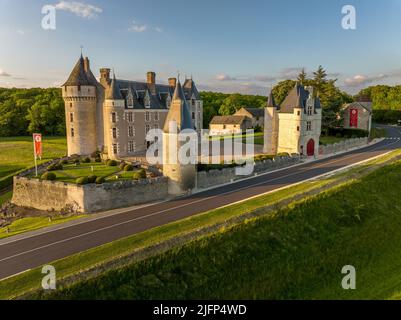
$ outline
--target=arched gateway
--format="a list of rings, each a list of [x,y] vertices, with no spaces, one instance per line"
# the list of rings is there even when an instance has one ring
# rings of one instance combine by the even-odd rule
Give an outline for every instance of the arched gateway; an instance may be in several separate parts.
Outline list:
[[[309,156],[313,156],[315,152],[315,143],[313,139],[310,139],[307,144],[307,155]]]

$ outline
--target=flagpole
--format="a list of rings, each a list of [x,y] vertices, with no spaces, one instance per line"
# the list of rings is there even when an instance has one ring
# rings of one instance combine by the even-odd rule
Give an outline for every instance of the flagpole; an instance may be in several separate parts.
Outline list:
[[[35,169],[35,175],[37,178],[38,174],[37,163],[36,148],[35,138],[33,136],[34,155],[34,159]]]

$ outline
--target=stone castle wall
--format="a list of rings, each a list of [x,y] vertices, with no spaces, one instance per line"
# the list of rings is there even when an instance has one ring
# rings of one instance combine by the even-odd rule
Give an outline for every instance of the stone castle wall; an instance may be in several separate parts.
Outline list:
[[[203,189],[212,187],[228,183],[245,178],[245,176],[237,175],[234,168],[225,168],[221,170],[202,171],[197,173],[197,189]],[[288,156],[286,157],[276,157],[272,160],[257,161],[254,165],[254,170],[252,174],[258,173],[264,173],[283,168],[296,164],[300,162],[300,156]]]
[[[370,140],[366,137],[362,138],[358,138],[343,140],[343,141],[325,146],[320,146],[319,149],[319,154],[322,155],[327,155],[340,152],[346,151],[354,148],[361,147],[368,144]]]
[[[166,199],[168,195],[167,178],[161,177],[136,181],[131,180],[106,183],[99,185],[94,184],[80,185],[55,181],[45,181],[18,176],[14,177],[14,187],[12,203],[20,206],[36,208],[42,210],[52,210],[59,211],[67,209],[72,209],[77,212],[83,212],[87,213],[107,210],[131,206],[158,200]]]

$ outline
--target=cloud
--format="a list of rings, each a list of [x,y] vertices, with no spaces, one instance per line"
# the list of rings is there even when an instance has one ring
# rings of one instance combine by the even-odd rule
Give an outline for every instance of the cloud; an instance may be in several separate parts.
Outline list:
[[[60,1],[59,3],[54,6],[58,10],[67,11],[72,13],[80,17],[86,18],[89,19],[96,18],[99,14],[103,12],[103,9],[99,7],[92,5],[80,2],[72,1]]]
[[[163,32],[163,29],[159,27],[155,27],[155,31],[161,33]]]
[[[384,74],[379,74],[381,75],[374,76],[356,75],[351,78],[348,78],[344,80],[344,82],[347,86],[351,87],[355,87],[362,86],[390,77],[389,76]]]
[[[219,74],[215,76],[215,80],[222,81],[236,81],[237,79],[237,78],[230,76],[224,73],[220,73],[222,74]]]
[[[25,31],[23,30],[17,30],[17,33],[22,36],[25,35]]]
[[[12,76],[8,73],[0,69],[0,77],[10,77]]]
[[[134,19],[128,29],[129,32],[135,32],[140,33],[146,31],[148,29],[147,25],[143,24],[138,24]]]

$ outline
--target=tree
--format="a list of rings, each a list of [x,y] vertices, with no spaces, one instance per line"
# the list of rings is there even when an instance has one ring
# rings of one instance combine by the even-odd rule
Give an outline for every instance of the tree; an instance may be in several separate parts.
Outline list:
[[[299,74],[297,78],[297,81],[302,85],[307,85],[307,80],[308,82],[307,76],[307,72],[306,74],[304,67],[301,72]]]
[[[280,105],[293,87],[295,86],[296,81],[292,80],[282,80],[284,81],[280,81],[276,86],[274,86],[272,90],[273,94],[276,104]]]
[[[314,77],[313,80],[313,84],[318,93],[319,92],[322,90],[323,85],[327,83],[327,74],[324,68],[320,65],[319,66],[317,70],[318,71],[313,72]]]

